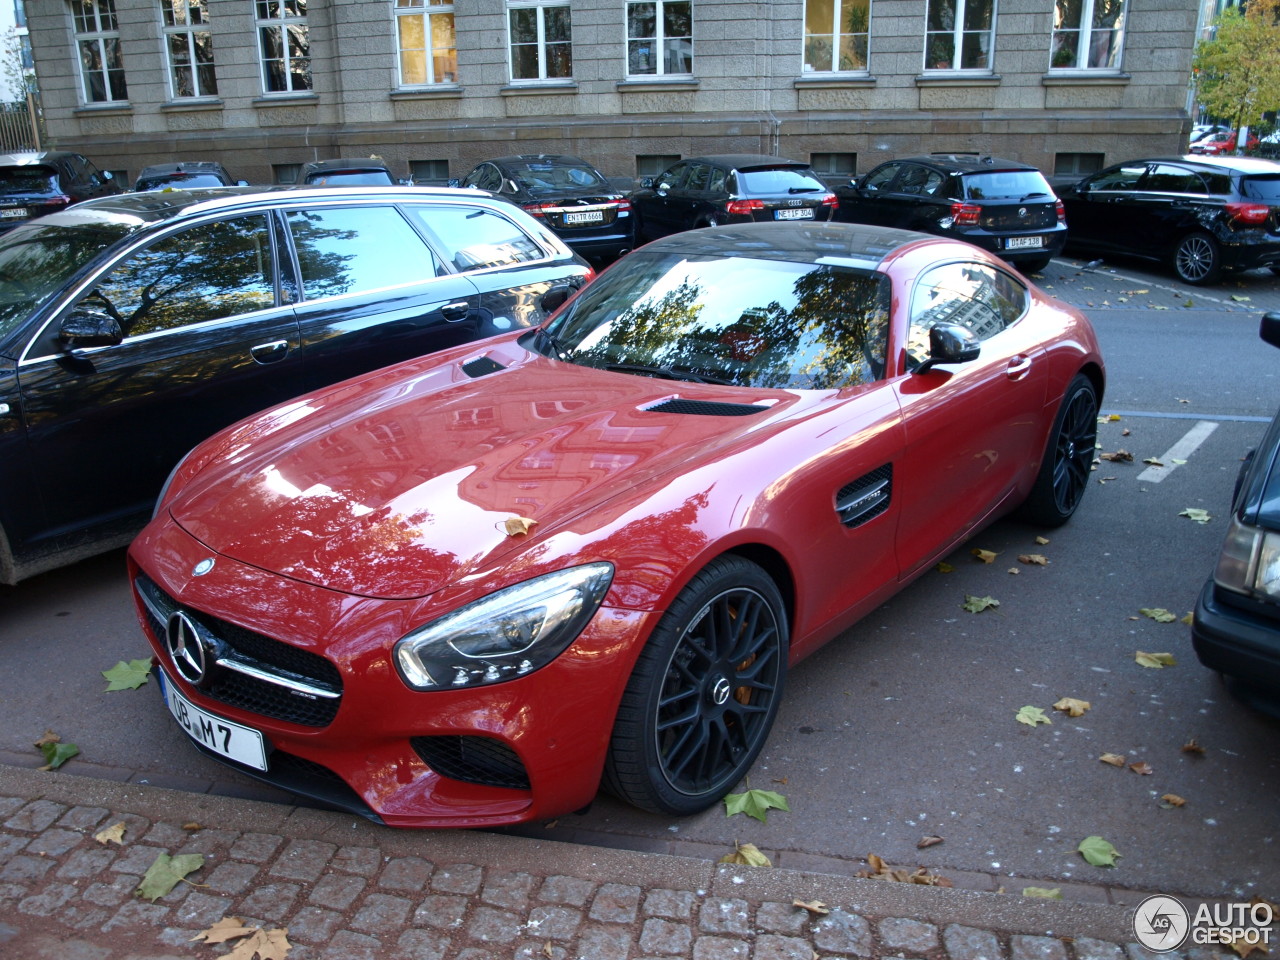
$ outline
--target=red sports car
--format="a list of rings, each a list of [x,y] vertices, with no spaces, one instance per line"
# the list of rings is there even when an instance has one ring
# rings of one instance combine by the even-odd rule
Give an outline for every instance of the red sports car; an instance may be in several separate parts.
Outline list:
[[[778,708],[788,667],[856,622],[986,524],[1017,508],[1039,525],[1064,523],[1081,502],[1092,465],[1104,367],[1091,325],[1079,312],[1047,296],[994,256],[955,240],[863,225],[778,223],[679,233],[630,254],[567,302],[542,328],[495,337],[352,379],[245,420],[199,445],[172,474],[151,523],[130,548],[130,573],[168,707],[199,748],[257,778],[395,826],[484,826],[550,817],[587,806],[601,786],[644,809],[679,816],[709,807],[740,782],[764,744]]]

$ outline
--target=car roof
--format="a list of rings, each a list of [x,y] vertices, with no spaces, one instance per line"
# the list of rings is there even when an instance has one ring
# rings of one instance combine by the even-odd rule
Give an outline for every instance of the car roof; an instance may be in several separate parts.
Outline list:
[[[211,161],[177,161],[145,166],[139,174],[139,179],[149,176],[165,175],[182,172],[224,172],[224,169],[220,163]]]
[[[1108,169],[1133,164],[1165,162],[1219,171],[1225,170],[1242,174],[1265,173],[1280,173],[1280,164],[1274,161],[1256,157],[1214,156],[1189,154],[1187,155],[1138,158],[1111,165]]]
[[[926,155],[918,155],[895,158],[895,162],[912,162],[932,166],[938,169],[957,174],[1003,171],[1038,171],[1037,167],[1023,162],[995,156],[975,153],[933,153]]]
[[[706,155],[688,158],[687,161],[708,163],[734,169],[785,168],[789,167],[800,168],[810,168],[810,163],[777,156],[754,154],[727,154],[725,155]]]
[[[40,165],[66,158],[77,157],[81,155],[68,151],[25,151],[0,155],[0,165],[7,166],[15,166]]]
[[[349,170],[356,169],[389,170],[388,166],[383,160],[375,158],[356,158],[352,159],[328,159],[307,162],[303,168],[307,172],[330,170]]]
[[[581,164],[587,166],[593,165],[579,157],[573,155],[555,154],[521,154],[492,158],[488,161],[497,164],[523,163],[533,161],[573,164]]]
[[[961,245],[938,237],[896,228],[843,222],[787,223],[753,222],[727,225],[713,230],[683,231],[649,243],[641,250],[655,252],[664,251],[687,255],[716,254],[810,263],[815,262],[873,270],[902,247],[924,241]]]

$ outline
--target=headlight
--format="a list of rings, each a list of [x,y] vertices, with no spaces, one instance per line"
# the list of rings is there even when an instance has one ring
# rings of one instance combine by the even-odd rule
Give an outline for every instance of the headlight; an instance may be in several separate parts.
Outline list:
[[[1280,603],[1280,534],[1245,525],[1233,518],[1229,526],[1214,576],[1215,583],[1224,589],[1252,596],[1260,600]]]
[[[572,643],[594,615],[612,582],[613,566],[608,563],[594,563],[558,571],[512,586],[468,605],[407,634],[395,646],[395,659],[404,682],[418,690],[436,690],[493,684],[526,675],[550,663]]]

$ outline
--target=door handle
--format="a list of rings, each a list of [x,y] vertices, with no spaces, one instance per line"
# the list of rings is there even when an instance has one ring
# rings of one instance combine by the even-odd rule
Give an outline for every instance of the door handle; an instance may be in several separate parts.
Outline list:
[[[1023,379],[1029,374],[1033,360],[1029,356],[1023,355],[1017,355],[1010,360],[1006,372],[1008,378],[1015,381]]]
[[[470,312],[470,304],[465,301],[459,301],[445,305],[441,308],[441,312],[447,322],[457,322],[463,320]]]
[[[256,345],[250,348],[251,355],[255,361],[261,364],[273,363],[283,359],[288,354],[289,346],[287,340],[278,340],[262,344]]]

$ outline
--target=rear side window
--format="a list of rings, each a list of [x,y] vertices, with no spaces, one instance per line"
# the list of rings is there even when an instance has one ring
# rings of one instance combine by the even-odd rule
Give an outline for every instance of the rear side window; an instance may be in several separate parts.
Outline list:
[[[943,183],[944,179],[942,174],[928,168],[912,164],[905,166],[896,188],[898,192],[916,195],[932,196],[937,194]]]
[[[309,300],[403,285],[434,277],[440,273],[439,262],[431,249],[393,205],[359,207],[322,207],[290,211],[287,216],[300,268],[304,299]]]
[[[752,194],[825,192],[825,186],[816,176],[806,169],[773,169],[738,171],[738,181],[744,193]]]
[[[1252,176],[1241,178],[1241,193],[1248,199],[1256,201],[1275,204],[1280,202],[1280,174],[1270,174],[1272,175]]]
[[[929,356],[929,331],[937,323],[952,323],[962,325],[982,341],[994,336],[1019,319],[1029,307],[1028,290],[1010,275],[988,264],[962,262],[943,265],[926,272],[918,281],[912,296],[907,352],[914,365],[921,362]]]
[[[1167,164],[1156,164],[1141,183],[1143,191],[1201,196],[1206,196],[1205,184],[1199,175],[1187,169]]]
[[[1039,171],[1030,170],[1026,171],[999,171],[966,175],[963,179],[967,199],[973,200],[992,199],[1028,199],[1039,196],[1053,196],[1052,189]]]
[[[479,208],[457,205],[405,205],[406,213],[421,226],[453,267],[461,272],[533,261],[547,257],[543,248],[512,222],[496,213]]]

